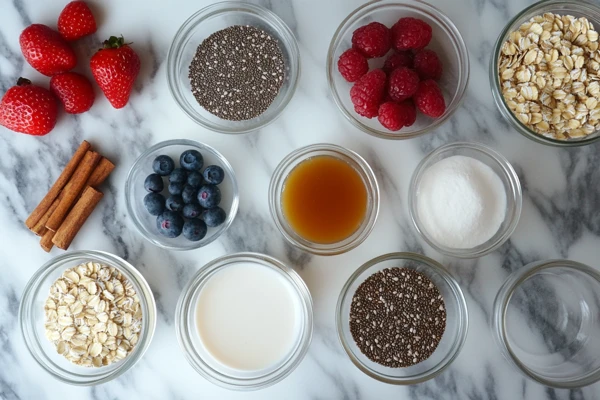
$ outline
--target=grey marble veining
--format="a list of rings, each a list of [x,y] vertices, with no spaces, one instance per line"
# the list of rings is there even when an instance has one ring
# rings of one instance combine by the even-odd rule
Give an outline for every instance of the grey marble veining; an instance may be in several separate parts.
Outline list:
[[[327,89],[325,62],[330,39],[341,20],[362,2],[358,0],[257,0],[275,12],[289,25],[299,41],[302,72],[297,92],[281,118],[263,130],[237,138],[209,132],[192,123],[173,102],[166,83],[166,57],[172,37],[184,19],[211,1],[89,0],[98,16],[99,32],[74,45],[80,61],[77,70],[91,76],[86,62],[104,37],[122,33],[142,58],[142,69],[128,107],[114,111],[100,93],[92,110],[80,116],[61,115],[56,129],[42,139],[17,134],[0,127],[0,260],[0,399],[207,399],[366,400],[395,399],[418,400],[600,400],[600,383],[578,390],[554,390],[525,379],[504,360],[493,340],[489,322],[495,294],[509,273],[534,260],[565,257],[597,267],[600,253],[600,165],[599,144],[577,149],[556,149],[533,143],[512,130],[495,108],[488,84],[489,56],[503,24],[531,1],[513,0],[430,0],[456,23],[467,44],[471,63],[470,82],[461,107],[447,123],[428,135],[407,141],[391,142],[370,137],[349,124],[338,111]],[[157,331],[147,354],[135,367],[113,382],[92,388],[71,387],[54,380],[40,368],[26,350],[17,322],[18,303],[24,286],[35,270],[49,258],[22,223],[50,186],[82,138],[88,140],[118,165],[104,189],[104,198],[73,244],[72,249],[99,249],[125,257],[141,271],[154,291],[159,311]],[[295,372],[279,384],[256,393],[228,392],[205,381],[188,365],[176,341],[173,314],[182,287],[200,266],[220,255],[240,251],[258,251],[277,257],[297,269],[313,295],[315,314],[315,336],[308,355]],[[428,255],[448,266],[464,290],[469,308],[470,328],[465,347],[450,369],[431,381],[411,387],[397,387],[373,381],[352,365],[338,342],[334,321],[335,305],[341,287],[355,269],[370,258],[392,251],[414,251]],[[520,225],[509,241],[496,251],[478,260],[459,261],[437,254],[420,239],[411,224],[407,209],[407,193],[411,174],[423,156],[440,145],[459,140],[477,141],[497,149],[512,162],[522,181],[524,196]],[[182,253],[166,252],[141,239],[128,217],[124,201],[124,182],[130,165],[142,151],[157,142],[171,138],[188,138],[205,142],[221,151],[234,167],[240,184],[241,207],[232,227],[221,239],[200,250]],[[372,235],[354,251],[335,257],[312,256],[291,247],[278,233],[269,215],[267,193],[270,176],[279,161],[294,148],[318,142],[338,143],[360,153],[373,167],[381,188],[381,213]],[[46,86],[49,82],[23,61],[18,44],[19,33],[32,21],[52,25],[66,1],[0,0],[0,92],[6,91],[22,75]]]

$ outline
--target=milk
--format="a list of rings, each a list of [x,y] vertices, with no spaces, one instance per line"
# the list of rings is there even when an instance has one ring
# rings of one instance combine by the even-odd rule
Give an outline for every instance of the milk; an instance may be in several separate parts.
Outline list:
[[[213,275],[204,285],[199,294],[196,309],[196,318],[198,333],[205,350],[218,362],[230,368],[247,371],[254,371],[268,368],[280,362],[290,353],[297,339],[300,328],[299,319],[300,300],[293,286],[277,270],[258,264],[241,262],[224,268]]]

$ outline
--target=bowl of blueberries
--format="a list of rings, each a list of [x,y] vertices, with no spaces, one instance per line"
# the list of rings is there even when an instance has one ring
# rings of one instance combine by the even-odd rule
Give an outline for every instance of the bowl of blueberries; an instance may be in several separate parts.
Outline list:
[[[233,169],[224,156],[210,146],[191,140],[178,139],[158,143],[141,154],[130,169],[126,183],[126,200],[128,211],[138,231],[148,240],[158,246],[173,250],[191,250],[207,245],[219,237],[232,223],[237,212],[239,202],[238,187]]]

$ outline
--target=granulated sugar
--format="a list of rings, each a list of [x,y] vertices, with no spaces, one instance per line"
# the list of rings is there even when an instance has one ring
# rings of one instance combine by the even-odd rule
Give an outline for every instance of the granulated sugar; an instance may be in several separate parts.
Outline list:
[[[450,248],[465,249],[476,247],[490,239],[497,232],[505,217],[507,200],[504,186],[500,178],[489,166],[474,158],[462,156],[452,156],[438,162],[424,171],[417,192],[417,212],[424,229],[437,243]]]

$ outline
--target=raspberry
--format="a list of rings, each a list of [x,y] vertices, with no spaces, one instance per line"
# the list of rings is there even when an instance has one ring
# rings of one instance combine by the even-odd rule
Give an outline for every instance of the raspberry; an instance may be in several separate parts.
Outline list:
[[[389,55],[385,61],[382,68],[388,75],[397,68],[402,67],[413,68],[413,57],[411,53],[407,51],[401,51],[399,52],[395,52]]]
[[[350,91],[351,99],[355,110],[359,115],[369,118],[377,116],[379,106],[384,96],[385,92],[386,74],[380,69],[374,69],[359,79],[353,86]]]
[[[406,67],[401,67],[394,70],[390,75],[388,85],[388,93],[392,100],[399,102],[410,98],[417,90],[419,83],[419,78],[416,72]]]
[[[390,102],[385,102],[379,107],[378,116],[379,122],[386,128],[392,131],[398,131],[403,127],[407,127],[413,125],[416,119],[416,110],[414,104],[410,101],[405,101],[400,103]]]
[[[428,45],[432,37],[432,28],[422,20],[410,17],[409,17],[399,19],[397,23],[392,26],[393,45],[396,50],[422,49]]]
[[[441,77],[443,68],[442,64],[437,55],[434,51],[428,49],[424,49],[415,54],[414,59],[414,68],[421,80],[433,79],[437,80]]]
[[[429,79],[419,83],[418,89],[414,96],[414,100],[417,107],[422,113],[428,116],[436,118],[441,116],[445,111],[446,107],[443,95],[437,84],[434,80]]]
[[[416,112],[416,108],[414,104],[411,100],[407,100],[397,104],[400,106],[400,113],[403,117],[404,120],[403,123],[405,127],[410,127],[415,123],[417,115]]]
[[[384,56],[389,50],[391,46],[391,32],[386,26],[378,22],[373,22],[361,27],[354,31],[352,37],[352,44],[353,48],[361,52],[366,58],[375,58]]]
[[[369,68],[367,59],[359,52],[354,49],[350,49],[343,52],[338,61],[338,69],[341,75],[349,82],[354,82],[367,73]]]

